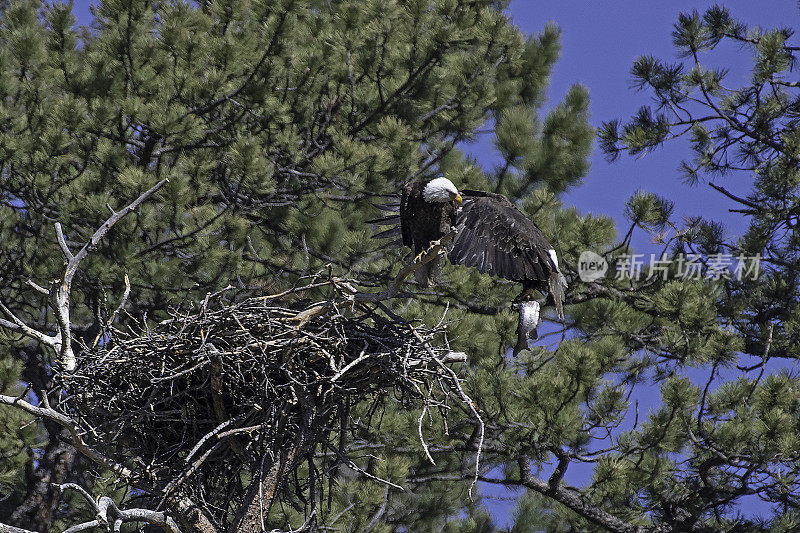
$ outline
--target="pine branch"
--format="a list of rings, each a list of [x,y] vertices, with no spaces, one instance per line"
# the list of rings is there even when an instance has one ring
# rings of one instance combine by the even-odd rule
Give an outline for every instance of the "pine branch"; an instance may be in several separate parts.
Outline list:
[[[520,484],[543,495],[556,500],[587,520],[616,533],[655,533],[666,532],[666,528],[636,526],[628,523],[607,512],[596,505],[586,500],[584,496],[573,490],[567,488],[559,482],[551,483],[538,478],[532,474],[530,466],[530,458],[523,455],[518,459],[521,475]]]
[[[175,520],[165,512],[140,508],[120,509],[111,498],[103,496],[96,500],[80,485],[74,483],[54,484],[62,494],[65,490],[73,490],[79,493],[94,511],[96,518],[93,520],[74,525],[66,529],[62,533],[76,533],[97,528],[112,529],[116,532],[120,531],[121,526],[126,523],[145,523],[158,526],[168,533],[181,533],[181,530]],[[37,533],[37,532],[0,523],[0,533]]]

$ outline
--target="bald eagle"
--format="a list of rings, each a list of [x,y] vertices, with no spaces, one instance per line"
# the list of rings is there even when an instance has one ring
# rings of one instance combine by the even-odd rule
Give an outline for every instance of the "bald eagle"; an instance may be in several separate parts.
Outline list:
[[[404,187],[401,195],[398,214],[373,221],[379,224],[398,224],[402,243],[412,249],[415,254],[420,254],[429,248],[432,242],[441,239],[454,228],[455,235],[449,246],[447,257],[451,263],[475,268],[481,272],[522,283],[522,291],[514,302],[519,308],[518,340],[514,353],[526,348],[528,339],[536,337],[536,326],[539,320],[539,306],[535,299],[535,290],[547,294],[547,303],[555,306],[558,318],[563,321],[563,304],[566,281],[559,268],[556,252],[538,227],[502,194],[469,190],[459,191],[448,178],[439,177],[431,180],[415,181]],[[439,281],[440,274],[440,262],[438,257],[414,271],[417,282],[424,287]],[[388,237],[399,233],[396,227],[375,235],[375,237]]]
[[[403,188],[399,209],[399,218],[403,244],[412,249],[415,255],[419,255],[428,249],[432,242],[440,239],[449,232],[457,222],[457,207],[463,203],[463,199],[453,183],[448,179],[441,177],[432,180],[414,182]],[[415,278],[420,285],[426,287],[439,282],[441,270],[440,260],[438,257],[421,266],[415,272]]]

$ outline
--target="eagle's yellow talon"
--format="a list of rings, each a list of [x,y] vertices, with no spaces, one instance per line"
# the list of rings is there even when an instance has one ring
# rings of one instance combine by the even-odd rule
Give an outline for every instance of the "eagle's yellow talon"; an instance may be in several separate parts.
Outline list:
[[[427,249],[421,252],[414,258],[414,263],[418,263],[422,262],[424,257],[436,250],[441,244],[441,240],[436,240],[431,242]]]

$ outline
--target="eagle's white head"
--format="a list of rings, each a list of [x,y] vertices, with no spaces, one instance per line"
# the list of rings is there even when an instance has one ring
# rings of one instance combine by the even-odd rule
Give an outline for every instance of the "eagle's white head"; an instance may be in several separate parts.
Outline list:
[[[448,179],[444,177],[439,177],[432,180],[426,184],[423,190],[423,199],[427,202],[434,202],[443,203],[454,200],[460,205],[462,202],[462,198],[454,184]]]

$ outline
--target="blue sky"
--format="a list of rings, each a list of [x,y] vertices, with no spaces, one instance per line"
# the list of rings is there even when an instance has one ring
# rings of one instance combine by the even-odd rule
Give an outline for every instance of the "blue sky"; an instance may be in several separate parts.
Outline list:
[[[626,119],[642,105],[649,103],[649,95],[631,90],[630,66],[639,55],[651,55],[669,61],[678,60],[671,39],[672,26],[680,12],[696,9],[702,12],[716,2],[681,0],[664,1],[644,0],[517,0],[512,2],[508,13],[524,33],[535,34],[542,30],[546,22],[553,21],[562,28],[562,55],[555,67],[549,92],[549,106],[559,102],[573,83],[580,83],[588,88],[591,100],[591,123],[595,126],[615,118]],[[724,222],[730,235],[740,234],[747,224],[741,216],[727,213],[732,203],[703,183],[693,187],[682,183],[677,169],[680,161],[689,154],[686,143],[674,142],[643,157],[635,158],[624,156],[617,162],[608,163],[596,148],[591,157],[591,168],[582,185],[568,192],[564,199],[565,205],[575,205],[580,211],[613,216],[623,231],[627,226],[623,216],[625,201],[638,189],[645,189],[667,197],[675,202],[677,216],[699,215]],[[800,27],[800,11],[795,0],[731,0],[723,3],[738,18],[749,24],[770,28],[778,26]],[[711,59],[730,68],[729,85],[737,86],[749,72],[749,53],[732,47],[719,50]],[[496,160],[489,136],[464,148],[490,167]],[[515,502],[497,501],[489,503],[489,508],[499,523],[507,523]],[[726,187],[738,192],[749,190],[749,176],[741,174],[723,178]],[[645,234],[637,231],[632,242],[637,251],[650,253],[656,251]],[[80,24],[89,24],[88,0],[75,0],[74,8]],[[581,483],[591,474],[587,469],[572,472],[572,483]],[[764,509],[752,500],[744,505],[745,511],[756,512]],[[651,390],[649,406],[657,402],[658,390]],[[513,494],[501,490],[498,496]]]
[[[600,0],[590,1],[568,0],[517,0],[511,2],[510,15],[524,33],[538,33],[547,21],[555,21],[562,30],[562,55],[555,66],[548,101],[552,104],[560,101],[573,83],[580,83],[588,88],[591,101],[591,123],[594,127],[614,118],[627,119],[642,105],[649,103],[649,94],[634,92],[630,86],[630,67],[639,55],[651,55],[670,62],[678,59],[672,44],[671,29],[679,13],[695,9],[701,12],[716,3],[726,5],[733,15],[749,24],[770,28],[780,26],[798,27],[800,11],[795,0],[736,0],[723,2],[679,0],[664,1],[642,0]],[[625,156],[613,163],[608,163],[596,147],[591,159],[591,169],[582,186],[576,188],[566,196],[565,203],[574,205],[582,211],[614,216],[620,227],[628,228],[622,216],[626,199],[638,189],[645,189],[667,197],[675,202],[677,216],[701,215],[723,221],[731,234],[739,234],[747,226],[741,215],[731,216],[727,210],[733,206],[730,201],[703,183],[694,187],[683,184],[677,171],[679,162],[689,154],[686,143],[676,142],[640,158]],[[732,68],[728,83],[737,87],[749,71],[749,53],[730,46],[708,58]],[[726,187],[739,191],[749,190],[749,176],[740,175],[723,179]],[[655,252],[646,235],[639,232],[633,242],[638,251]],[[474,154],[480,158],[490,156],[485,145]]]

